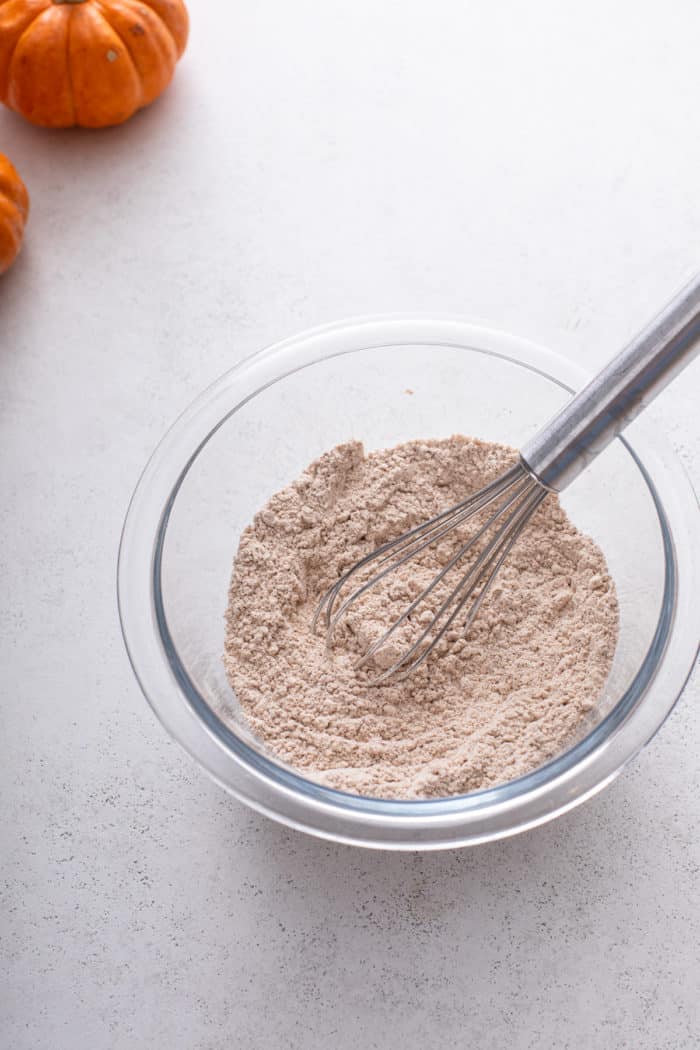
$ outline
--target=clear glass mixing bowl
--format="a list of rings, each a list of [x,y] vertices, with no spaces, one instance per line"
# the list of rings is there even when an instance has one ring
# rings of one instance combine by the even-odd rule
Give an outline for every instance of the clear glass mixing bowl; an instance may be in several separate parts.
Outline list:
[[[699,508],[677,459],[644,419],[637,420],[566,492],[563,500],[573,521],[601,545],[617,587],[620,604],[620,636],[608,684],[593,715],[562,753],[530,774],[494,788],[439,800],[392,801],[349,795],[312,782],[273,758],[247,726],[222,669],[223,620],[232,561],[241,531],[268,497],[295,478],[310,461],[338,442],[358,437],[369,450],[420,437],[444,437],[459,432],[519,447],[587,378],[570,362],[518,338],[455,321],[388,318],[329,326],[278,344],[240,363],[201,395],[171,428],[149,461],[132,498],[123,530],[118,569],[119,606],[125,643],[142,690],[165,727],[219,783],[252,807],[290,826],[330,839],[380,848],[427,849],[477,843],[516,833],[566,811],[605,786],[657,731],[677,700],[697,655],[699,629],[692,598],[700,592]]]

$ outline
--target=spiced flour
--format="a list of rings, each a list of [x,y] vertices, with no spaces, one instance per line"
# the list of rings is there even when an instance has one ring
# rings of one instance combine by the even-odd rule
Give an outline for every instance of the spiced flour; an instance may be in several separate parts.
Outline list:
[[[377,666],[357,671],[352,665],[375,637],[399,615],[444,562],[446,550],[428,549],[403,573],[353,608],[336,636],[331,653],[309,629],[320,595],[341,573],[370,550],[459,501],[513,464],[517,454],[510,448],[456,435],[448,440],[415,441],[366,455],[359,441],[339,445],[310,465],[297,481],[273,496],[242,535],[234,565],[226,619],[225,666],[230,683],[253,729],[275,755],[318,782],[356,793],[387,798],[433,797],[464,793],[518,777],[565,748],[600,694],[612,662],[618,627],[617,598],[600,549],[573,526],[553,495],[536,512],[503,567],[466,639],[456,632],[408,680],[369,686]]]

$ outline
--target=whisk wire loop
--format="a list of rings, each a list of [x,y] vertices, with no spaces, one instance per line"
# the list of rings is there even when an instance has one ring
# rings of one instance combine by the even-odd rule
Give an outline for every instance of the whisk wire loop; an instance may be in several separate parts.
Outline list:
[[[547,494],[547,489],[537,481],[522,460],[512,468],[463,501],[394,539],[383,544],[352,566],[324,594],[317,608],[312,625],[315,630],[322,617],[326,634],[326,644],[330,647],[335,627],[364,595],[427,548],[443,539],[485,509],[497,504],[486,520],[457,550],[393,623],[368,648],[355,666],[362,667],[374,657],[432,594],[453,569],[495,528],[495,533],[444,599],[414,642],[371,683],[380,684],[390,678],[401,680],[423,663],[472,599],[463,628],[464,634],[468,631],[500,568],[527,522]],[[378,570],[341,600],[341,594],[351,580],[369,566]]]
[[[462,636],[466,635],[499,570],[528,520],[545,497],[547,492],[531,490],[511,516],[507,523],[492,540],[444,601],[420,636],[400,658],[370,683],[377,686],[391,677],[399,681],[407,677],[421,665],[434,649],[472,598],[473,602],[461,630]],[[419,652],[420,647],[427,639],[447,611],[454,603],[454,608],[444,623],[423,650]],[[473,597],[483,578],[484,582],[477,596]]]
[[[521,496],[528,483],[524,480],[508,501],[491,516],[466,543],[462,545],[430,582],[418,595],[395,622],[373,643],[356,665],[358,667],[362,666],[374,655],[417,608],[435,589],[451,570],[478,542],[499,519],[506,514],[511,507]],[[446,600],[449,605],[450,598]]]
[[[316,610],[311,629],[316,630],[319,620],[323,615],[328,643],[332,638],[333,628],[352,605],[368,590],[428,546],[446,535],[497,498],[505,488],[528,474],[522,463],[517,465],[465,500],[404,533],[400,536],[381,545],[357,562],[334,583],[324,594]],[[381,565],[394,558],[398,559],[366,582],[348,597],[333,616],[333,610],[340,593],[351,578],[374,561]]]

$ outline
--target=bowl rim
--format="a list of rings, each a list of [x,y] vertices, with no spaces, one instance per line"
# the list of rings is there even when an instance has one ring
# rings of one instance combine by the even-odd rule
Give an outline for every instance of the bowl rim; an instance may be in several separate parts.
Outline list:
[[[223,786],[241,800],[281,822],[321,836],[347,842],[395,848],[439,848],[499,838],[547,820],[588,798],[616,776],[662,725],[682,691],[698,654],[698,640],[688,613],[693,584],[700,584],[700,563],[694,553],[688,526],[698,521],[698,503],[680,462],[644,419],[635,421],[632,438],[618,438],[636,463],[654,501],[661,530],[665,563],[664,595],[653,641],[631,684],[612,710],[580,742],[537,769],[503,785],[445,799],[392,800],[367,798],[317,784],[248,746],[209,706],[189,678],[170,633],[161,588],[162,555],[170,515],[185,476],[212,435],[246,403],[269,386],[316,363],[349,353],[408,345],[452,347],[510,361],[571,392],[589,377],[571,360],[519,337],[452,318],[384,316],[337,322],[296,335],[245,358],[202,392],[166,433],[148,461],[130,501],[121,538],[118,562],[118,601],[122,631],[129,658],[144,695],[168,731]],[[650,717],[650,694],[654,693],[654,718]]]

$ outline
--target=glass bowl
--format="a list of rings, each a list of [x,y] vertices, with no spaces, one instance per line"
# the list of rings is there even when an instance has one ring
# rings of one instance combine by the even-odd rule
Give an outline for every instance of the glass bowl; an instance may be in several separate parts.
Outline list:
[[[587,378],[574,364],[519,338],[456,321],[383,318],[329,326],[283,342],[244,360],[204,392],[172,427],[150,459],[133,495],[123,530],[118,567],[119,604],[124,640],[142,691],[169,732],[223,786],[243,802],[285,824],[329,839],[378,848],[429,849],[478,843],[509,835],[550,819],[581,802],[605,786],[658,730],[681,692],[698,652],[698,620],[691,603],[700,590],[699,511],[690,484],[674,455],[645,420],[638,419],[565,493],[563,501],[573,521],[601,545],[617,587],[620,609],[620,636],[608,683],[593,714],[562,753],[527,775],[493,788],[444,799],[397,801],[360,797],[316,784],[273,757],[245,723],[222,667],[224,616],[231,568],[240,533],[264,502],[330,446],[354,437],[369,450],[414,438],[440,438],[458,432],[519,447]]]

